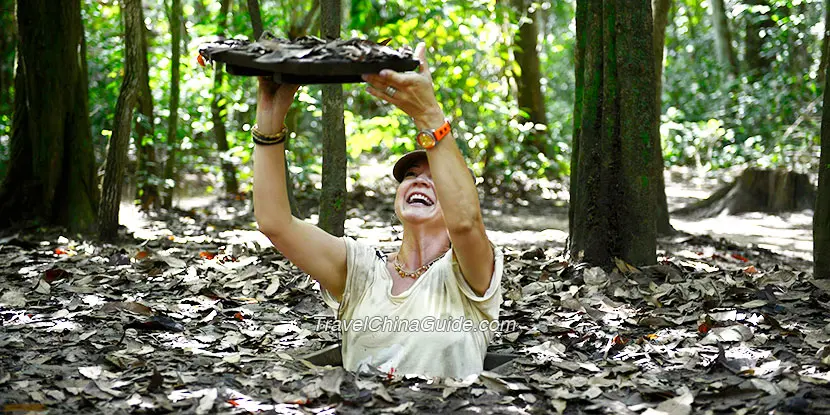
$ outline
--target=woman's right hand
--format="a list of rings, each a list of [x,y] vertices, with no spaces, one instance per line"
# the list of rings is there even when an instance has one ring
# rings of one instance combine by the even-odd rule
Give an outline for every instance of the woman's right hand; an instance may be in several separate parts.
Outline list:
[[[257,108],[257,126],[258,130],[265,134],[275,133],[283,128],[284,121],[299,85],[289,84],[278,84],[268,77],[258,77]]]

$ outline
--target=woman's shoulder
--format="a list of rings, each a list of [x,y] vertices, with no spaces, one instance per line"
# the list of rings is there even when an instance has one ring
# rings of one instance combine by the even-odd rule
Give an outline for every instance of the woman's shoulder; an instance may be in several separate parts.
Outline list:
[[[346,244],[348,257],[352,258],[355,262],[368,262],[381,261],[386,262],[388,255],[376,246],[362,239],[358,239],[350,236],[343,236],[342,238]]]

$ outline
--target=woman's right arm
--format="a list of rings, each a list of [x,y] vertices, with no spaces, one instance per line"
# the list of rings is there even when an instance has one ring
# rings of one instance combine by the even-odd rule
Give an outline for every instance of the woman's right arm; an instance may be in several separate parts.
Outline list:
[[[253,188],[255,216],[260,230],[286,258],[317,281],[328,291],[337,298],[341,297],[344,291],[347,271],[345,242],[314,226],[292,216],[288,198],[285,177],[285,150],[284,143],[273,145],[256,145],[254,152],[254,183]],[[257,97],[257,129],[262,133],[268,135],[281,131],[284,126],[284,120],[298,87],[295,85],[277,84],[265,78],[260,78]]]

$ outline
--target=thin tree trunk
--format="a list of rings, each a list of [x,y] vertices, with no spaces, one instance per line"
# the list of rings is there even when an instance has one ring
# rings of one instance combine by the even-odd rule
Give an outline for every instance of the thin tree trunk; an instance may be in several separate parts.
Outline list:
[[[71,231],[88,231],[95,227],[99,194],[95,179],[95,162],[88,115],[86,64],[84,33],[81,17],[81,2],[77,0],[28,0],[19,2],[16,9],[18,26],[17,69],[14,82],[14,108],[10,146],[9,170],[0,188],[0,227],[18,226],[30,221],[43,225],[67,226]]]
[[[820,63],[817,76],[817,84],[822,87],[825,85],[826,73],[826,69],[828,65],[828,58],[830,58],[830,0],[824,0],[823,4],[824,8],[824,32],[822,40]]]
[[[794,19],[797,23],[793,29],[787,31],[788,39],[790,46],[790,51],[789,68],[791,75],[795,77],[800,86],[809,70],[811,63],[807,43],[809,29],[806,25],[804,20],[798,19]],[[807,15],[807,6],[806,2],[801,2],[798,6],[794,6],[790,12],[796,15]],[[799,38],[799,34],[803,34],[803,38]]]
[[[214,124],[213,131],[217,146],[218,152],[223,155],[227,153],[229,149],[225,120],[226,107],[223,95],[224,71],[224,65],[216,61],[214,69],[214,74],[213,99],[211,105],[212,120]],[[226,193],[233,196],[239,192],[235,166],[230,162],[223,158],[221,164],[224,180]],[[227,16],[230,6],[231,0],[222,0],[220,5],[219,22],[219,36],[224,36],[227,24]]]
[[[498,139],[499,135],[489,135],[483,159],[483,179],[488,188],[496,188],[495,168],[492,164],[492,161],[495,155],[496,149],[499,144]]]
[[[739,74],[739,67],[737,57],[732,42],[732,36],[728,18],[726,12],[724,0],[712,0],[712,21],[715,34],[715,40],[718,59],[720,63],[727,71],[730,76],[735,77]]]
[[[161,205],[168,210],[172,207],[174,186],[176,174],[176,151],[179,144],[178,131],[178,113],[180,94],[180,64],[181,50],[182,16],[183,12],[181,0],[172,0],[169,19],[171,30],[171,70],[170,93],[168,127],[167,134],[167,154],[164,171],[164,197]]]
[[[654,26],[653,37],[653,41],[656,87],[655,101],[657,106],[658,117],[662,112],[662,84],[666,30],[668,23],[668,16],[672,1],[670,0],[652,0],[653,28]]]
[[[152,93],[149,84],[148,44],[147,39],[148,31],[144,23],[144,17],[141,2],[139,2],[138,13],[141,22],[139,44],[140,52],[138,59],[137,75],[139,84],[138,109],[140,116],[136,125],[136,147],[138,151],[138,170],[137,181],[138,185],[137,192],[142,210],[147,211],[158,208],[160,202],[157,183],[159,176],[155,147],[154,108]]]
[[[315,21],[315,17],[320,8],[320,0],[312,0],[311,6],[308,12],[303,18],[294,22],[290,23],[287,33],[289,39],[295,39],[299,37],[304,36],[313,31],[312,28]]]
[[[657,124],[656,139],[652,141],[653,152],[652,157],[654,171],[652,179],[655,183],[654,197],[655,201],[655,214],[656,228],[658,235],[669,235],[676,232],[670,223],[670,219],[665,191],[664,164],[662,141],[659,131],[660,121],[662,113],[662,83],[666,27],[668,22],[668,15],[672,0],[652,0],[652,11],[654,24],[653,39],[656,92],[655,97],[655,105]]]
[[[683,37],[692,43],[699,38],[700,34],[698,28],[699,25],[693,22],[700,22],[700,15],[705,14],[705,11],[701,11],[702,7],[696,6],[698,7],[690,7],[686,8],[686,12],[689,14],[689,18],[686,23],[687,35]],[[693,48],[689,54],[690,60],[694,62],[697,61],[698,48]]]
[[[514,58],[521,70],[515,77],[518,91],[518,104],[520,109],[528,115],[522,118],[523,122],[546,125],[547,121],[543,96],[541,88],[541,73],[539,56],[537,50],[539,29],[538,28],[538,11],[528,9],[532,6],[525,0],[513,0],[515,9],[522,22],[516,35],[515,46],[513,52]],[[531,144],[538,151],[549,156],[546,150],[547,138],[545,131],[539,131],[531,136]]]
[[[318,226],[333,235],[341,237],[344,233],[344,227],[346,208],[346,150],[344,116],[344,101],[342,85],[338,84],[329,84],[322,87],[323,149],[322,188]],[[340,0],[321,1],[321,36],[326,39],[335,39],[340,37],[342,7]]]
[[[289,169],[288,158],[287,155],[284,159],[285,180],[288,197],[293,217],[304,218],[294,194],[294,190],[293,179]],[[261,13],[258,0],[247,0],[248,7],[255,39],[259,39],[263,32]],[[297,119],[296,106],[292,106],[287,114],[285,123],[286,127],[289,131],[296,131],[297,125]],[[286,153],[290,153],[290,141],[286,141],[285,146]],[[316,11],[313,7],[308,14],[311,15]]]
[[[142,56],[146,57],[146,52],[142,47],[142,40],[144,26],[141,8],[141,0],[122,0],[121,7],[125,31],[125,69],[120,91],[115,110],[115,123],[108,147],[101,201],[99,207],[99,235],[102,240],[112,240],[117,236],[118,218],[120,205],[122,184],[127,161],[133,109],[138,103],[141,86],[141,62]]]
[[[747,68],[747,72],[751,79],[755,80],[762,74],[767,72],[770,68],[773,58],[763,55],[764,40],[767,36],[761,37],[761,31],[765,31],[774,27],[774,23],[770,17],[771,11],[763,13],[752,12],[753,8],[749,8],[750,12],[746,14],[745,58]],[[747,0],[746,3],[752,6],[763,6],[770,7],[769,0]]]
[[[288,198],[293,216],[299,218],[305,218],[304,214],[300,208],[299,204],[295,197],[294,188],[293,177],[289,170],[288,158],[287,155],[291,152],[290,140],[286,140],[285,145],[285,150],[287,154],[284,159],[284,163],[286,186]],[[296,105],[292,105],[289,109],[286,117],[285,124],[286,128],[290,131],[296,131],[299,124],[299,113]]]
[[[824,93],[824,103],[821,128],[821,150],[819,166],[819,174],[818,191],[813,219],[814,259],[814,274],[816,278],[826,279],[830,278],[830,102],[827,83],[825,84]],[[830,82],[830,77],[825,75],[825,80]],[[829,70],[826,66],[825,71]]]
[[[653,171],[653,141],[657,139],[655,100],[641,97],[655,97],[652,14],[649,2],[636,4],[617,0],[577,0],[577,34],[575,67],[576,87],[570,209],[570,253],[596,265],[611,265],[615,257],[634,264],[653,264],[656,259],[656,229],[654,217],[654,182],[649,179]]]
[[[13,98],[11,94],[11,88],[13,85],[13,72],[15,53],[14,54],[16,39],[16,26],[13,0],[2,0],[3,10],[8,10],[10,13],[5,13],[0,18],[0,22],[5,29],[0,36],[0,114],[7,114],[11,116],[13,105]]]
[[[247,4],[249,13],[251,20],[252,26],[254,33],[254,39],[259,39],[263,32],[264,31],[262,22],[261,13],[258,0],[247,0]]]

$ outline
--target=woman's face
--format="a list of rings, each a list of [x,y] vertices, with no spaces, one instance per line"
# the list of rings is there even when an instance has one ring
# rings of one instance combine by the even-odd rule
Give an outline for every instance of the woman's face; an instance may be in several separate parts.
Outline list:
[[[434,187],[429,166],[425,159],[412,165],[406,172],[397,190],[395,202],[395,211],[399,219],[405,224],[422,224],[444,226],[443,215]]]

